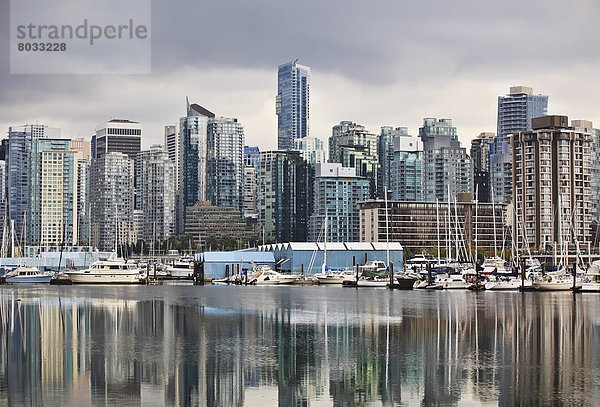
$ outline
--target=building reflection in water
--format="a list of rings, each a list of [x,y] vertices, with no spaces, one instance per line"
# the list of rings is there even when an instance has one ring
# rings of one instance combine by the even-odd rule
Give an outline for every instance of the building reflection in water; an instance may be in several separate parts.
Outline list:
[[[410,402],[428,405],[455,404],[461,401],[496,404],[585,404],[600,397],[600,320],[598,315],[600,296],[554,293],[428,293],[316,288],[287,288],[268,291],[251,288],[184,287],[187,297],[176,294],[148,297],[146,287],[135,288],[124,298],[75,295],[66,288],[42,295],[31,289],[0,287],[0,405],[195,405],[218,406],[268,405],[293,406],[318,405],[393,405]]]

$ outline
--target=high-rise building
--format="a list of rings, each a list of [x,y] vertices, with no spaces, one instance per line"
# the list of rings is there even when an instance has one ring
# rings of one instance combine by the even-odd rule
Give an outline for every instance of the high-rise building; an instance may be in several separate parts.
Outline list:
[[[117,243],[121,245],[135,243],[137,239],[135,235],[133,222],[134,170],[134,162],[125,153],[111,152],[92,161],[91,170],[91,210],[91,244],[102,250],[111,250],[115,248]]]
[[[180,179],[179,175],[180,161],[180,150],[181,146],[180,139],[180,135],[176,125],[167,125],[164,129],[164,148],[168,154],[169,158],[175,165],[176,193],[180,190]]]
[[[258,218],[257,207],[257,180],[259,157],[259,148],[257,147],[244,146],[244,179],[243,202],[244,200],[243,214],[244,218],[256,220]]]
[[[180,119],[180,167],[179,171],[180,183],[180,195],[178,201],[178,209],[177,230],[181,232],[184,228],[185,208],[194,205],[196,201],[206,201],[208,190],[207,180],[208,170],[208,152],[207,131],[208,119],[216,117],[213,113],[199,105],[187,103],[187,107],[186,116]]]
[[[537,117],[547,115],[548,96],[539,94],[534,96],[532,88],[523,86],[511,87],[508,95],[498,97],[497,133],[490,151],[490,186],[493,188],[496,202],[510,203],[513,189],[512,184],[512,157],[510,147],[510,135],[518,132],[531,130],[531,119]]]
[[[324,148],[324,144],[322,140],[311,136],[308,137],[295,139],[294,142],[294,149],[301,152],[302,157],[314,168],[317,163],[323,163],[327,161],[326,154]]]
[[[388,192],[388,198],[403,201],[423,201],[424,161],[423,145],[420,139],[416,137],[398,137],[394,139],[394,151],[390,171],[390,189]]]
[[[30,153],[32,140],[42,138],[60,138],[60,129],[56,128],[51,128],[46,125],[36,124],[32,125],[14,126],[9,128],[8,140],[7,163],[7,191],[8,213],[9,220],[14,221],[15,234],[18,240],[22,240],[25,232],[24,227],[25,214],[28,208],[28,188]]]
[[[489,164],[490,148],[493,143],[495,137],[495,133],[486,132],[482,132],[479,136],[471,141],[470,157],[473,165],[473,192],[477,194],[477,200],[480,202],[491,202],[491,197],[489,185]]]
[[[244,133],[242,125],[234,118],[210,118],[207,125],[208,133],[208,194],[210,202],[216,206],[225,206],[237,208],[241,212],[243,208],[244,157]]]
[[[90,202],[91,197],[90,180],[90,160],[81,158],[83,154],[81,152],[77,152],[76,156],[77,174],[77,203],[78,225],[78,233],[79,231],[78,242],[79,245],[86,245],[90,244],[90,231],[91,225]]]
[[[124,119],[112,119],[106,122],[100,123],[96,128],[94,137],[93,135],[95,150],[92,154],[93,158],[100,158],[106,154],[112,152],[119,152],[128,155],[132,160],[141,149],[141,144],[142,128],[141,123]]]
[[[590,134],[590,191],[591,235],[593,239],[593,246],[597,247],[600,241],[600,200],[597,198],[600,197],[600,129],[594,128],[592,122],[585,120],[572,120],[571,125],[575,131]]]
[[[384,192],[387,188],[388,192],[391,187],[390,181],[392,164],[394,156],[394,143],[397,138],[402,137],[410,137],[408,133],[408,127],[401,127],[383,126],[381,128],[381,132],[378,138],[378,156],[379,166],[377,184],[377,195],[380,199],[384,197]]]
[[[171,160],[168,153],[159,145],[154,145],[148,150],[140,152],[137,157],[140,163],[140,170],[138,174],[138,185],[140,185],[140,208],[142,216],[141,234],[137,237],[147,242],[162,241],[175,233],[175,165]]]
[[[278,117],[278,150],[290,150],[294,148],[294,140],[298,138],[304,138],[309,136],[309,106],[310,84],[310,68],[299,64],[295,61],[283,64],[278,67],[278,93],[276,99],[276,113]]]
[[[514,194],[514,219],[518,248],[532,248],[551,251],[557,243],[559,246],[589,241],[591,217],[590,208],[590,148],[591,134],[568,126],[568,118],[564,116],[544,116],[532,119],[532,130],[516,133],[511,136]]]
[[[75,151],[81,152],[79,159],[87,160],[91,160],[91,145],[90,141],[83,138],[77,138],[75,139],[71,139],[71,149]]]
[[[78,237],[77,190],[77,182],[76,151],[71,150],[70,139],[39,138],[32,141],[29,159],[28,194],[27,229],[27,244],[44,247],[46,246],[76,245]]]
[[[378,135],[371,133],[362,126],[349,122],[341,122],[339,126],[334,126],[329,142],[330,152],[330,162],[335,163],[339,163],[346,167],[350,167],[355,168],[356,174],[358,176],[367,178],[370,183],[370,197],[375,198],[377,191],[377,184],[379,164],[378,157]]]
[[[368,199],[370,191],[369,181],[365,178],[356,176],[355,169],[342,167],[339,163],[322,163],[316,165],[313,210],[309,223],[309,241],[323,241],[323,234],[325,222],[327,216],[327,242],[358,242],[360,237],[358,203]]]
[[[259,226],[263,227],[266,238],[273,239],[278,242],[301,241],[307,241],[307,223],[312,210],[312,172],[309,165],[297,151],[260,151],[258,178],[258,202]]]
[[[472,171],[470,159],[458,139],[457,129],[452,124],[452,119],[425,118],[423,126],[419,130],[419,136],[423,144],[425,165],[424,178],[424,201],[441,201],[454,200],[457,195],[464,192],[472,193]]]

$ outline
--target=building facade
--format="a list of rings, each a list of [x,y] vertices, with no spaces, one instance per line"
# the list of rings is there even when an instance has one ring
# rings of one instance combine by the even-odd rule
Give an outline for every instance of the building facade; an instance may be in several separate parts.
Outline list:
[[[512,182],[512,156],[510,148],[510,135],[518,132],[531,130],[531,118],[547,115],[548,96],[539,94],[534,96],[532,88],[523,86],[511,87],[508,95],[498,97],[497,130],[496,136],[490,150],[490,184],[494,191],[496,202],[510,203],[513,189]]]
[[[32,140],[29,162],[27,228],[27,244],[44,247],[57,247],[63,244],[68,245],[76,245],[78,237],[77,182],[76,151],[71,150],[70,140],[66,139],[43,138]]]
[[[294,140],[298,138],[304,138],[309,136],[309,116],[310,82],[310,68],[299,64],[294,61],[283,64],[278,67],[278,93],[276,97],[276,112],[278,119],[278,150],[290,150],[294,148]]]
[[[442,258],[465,260],[473,252],[477,237],[477,247],[488,251],[490,255],[500,255],[505,227],[505,205],[488,203],[478,204],[471,202],[454,202],[449,205],[444,202],[416,202],[388,201],[388,220],[386,229],[386,209],[385,202],[381,200],[372,200],[360,204],[360,226],[361,242],[385,242],[388,237],[390,241],[400,242],[405,249],[415,250],[422,249],[439,250]]]
[[[354,168],[357,176],[367,178],[370,184],[370,197],[374,198],[377,194],[377,184],[379,167],[378,152],[378,136],[368,131],[362,126],[349,122],[343,122],[339,125],[334,127],[329,141],[330,153],[330,162],[335,163],[339,163],[346,167],[350,167]]]
[[[266,238],[279,242],[294,241],[306,241],[308,236],[307,232],[308,220],[312,210],[312,202],[313,178],[310,166],[297,151],[262,151],[259,158],[258,185],[258,203],[259,227]]]
[[[56,128],[51,128],[45,125],[37,124],[32,125],[14,126],[9,128],[6,164],[8,216],[9,220],[14,221],[14,226],[16,238],[22,242],[25,232],[25,215],[28,208],[28,188],[29,168],[32,140],[43,138],[60,138],[60,129]]]
[[[208,197],[211,203],[216,206],[225,206],[237,208],[241,212],[243,208],[244,159],[244,133],[242,125],[234,118],[219,118],[210,118],[207,125],[208,137]]]
[[[419,138],[413,137],[399,137],[394,140],[394,152],[390,170],[390,188],[388,192],[388,198],[404,201],[423,201],[424,165],[424,160],[423,145]]]
[[[181,145],[180,152],[180,166],[179,173],[180,195],[178,199],[178,213],[177,228],[179,232],[183,229],[185,214],[185,208],[194,205],[196,201],[203,201],[207,200],[208,186],[208,150],[207,133],[208,119],[216,117],[213,113],[199,105],[187,102],[187,107],[186,116],[180,119],[180,141]]]
[[[92,245],[101,250],[113,250],[118,246],[135,243],[137,239],[134,229],[133,215],[134,205],[133,201],[134,193],[134,162],[124,153],[112,152],[92,161],[91,172],[91,237]]]
[[[489,185],[489,174],[490,168],[489,164],[490,148],[492,145],[495,137],[494,133],[484,132],[479,134],[479,136],[471,141],[470,157],[473,165],[473,191],[479,202],[490,202],[491,198],[491,191]]]
[[[317,138],[309,136],[309,137],[294,139],[294,150],[300,151],[303,158],[308,163],[314,168],[316,164],[321,163],[325,163],[327,160],[326,154],[324,149],[324,145],[323,141]]]
[[[538,250],[552,251],[556,244],[560,247],[590,240],[591,208],[591,197],[590,150],[591,134],[568,126],[568,118],[564,116],[545,116],[532,119],[532,130],[513,134],[511,137],[515,214],[517,242],[519,248],[531,248]]]
[[[472,193],[472,169],[470,159],[458,139],[457,129],[452,124],[452,119],[425,118],[423,126],[419,130],[419,136],[423,144],[424,156],[424,201],[452,201],[460,193]]]
[[[138,185],[140,185],[140,208],[142,217],[141,234],[137,237],[147,242],[155,242],[164,240],[175,233],[175,165],[171,160],[168,153],[160,146],[153,146],[149,150],[140,152],[136,158],[140,161],[141,167],[138,175]]]
[[[359,216],[358,203],[369,199],[369,180],[356,176],[354,168],[344,168],[341,164],[331,163],[316,164],[314,187],[314,201],[313,210],[309,223],[309,241],[315,242],[324,240],[325,218],[327,218],[327,242],[358,242],[360,237],[359,232]]]
[[[387,188],[389,192],[391,188],[391,175],[394,156],[394,144],[395,140],[401,137],[410,137],[407,127],[401,127],[383,126],[381,128],[381,132],[378,138],[378,148],[377,146],[379,167],[377,185],[377,197],[382,198],[384,197],[384,192]]]
[[[111,152],[119,152],[128,155],[132,160],[140,152],[141,148],[142,127],[140,123],[124,119],[112,119],[108,121],[100,124],[96,127],[93,144],[96,150],[92,152],[92,158],[100,158]]]

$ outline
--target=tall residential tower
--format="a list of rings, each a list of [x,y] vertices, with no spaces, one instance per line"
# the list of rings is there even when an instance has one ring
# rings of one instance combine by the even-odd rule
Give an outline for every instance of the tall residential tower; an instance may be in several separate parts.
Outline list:
[[[309,108],[310,68],[296,63],[298,60],[280,65],[278,69],[278,93],[276,97],[276,113],[278,117],[278,150],[290,150],[294,148],[294,140],[298,138],[304,138],[309,136]]]

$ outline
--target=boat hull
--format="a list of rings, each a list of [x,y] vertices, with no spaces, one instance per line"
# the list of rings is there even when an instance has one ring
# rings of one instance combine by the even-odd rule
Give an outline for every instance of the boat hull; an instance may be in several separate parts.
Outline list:
[[[46,276],[24,276],[6,277],[5,280],[6,283],[39,283],[43,284],[50,283],[51,279],[52,279],[52,275],[48,275]]]
[[[80,273],[75,272],[67,274],[73,284],[140,284],[140,277],[139,273],[125,273],[121,274],[115,273]]]

